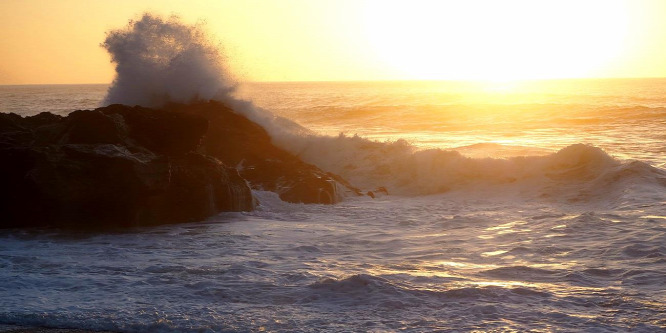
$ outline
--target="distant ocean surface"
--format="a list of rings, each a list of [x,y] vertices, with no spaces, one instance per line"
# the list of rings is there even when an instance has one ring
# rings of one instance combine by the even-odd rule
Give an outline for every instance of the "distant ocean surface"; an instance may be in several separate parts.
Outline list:
[[[390,194],[378,198],[350,197],[335,206],[284,203],[274,193],[255,191],[262,205],[250,213],[225,213],[202,222],[102,234],[85,234],[35,230],[0,230],[0,324],[137,332],[252,332],[256,331],[339,332],[431,331],[646,332],[666,331],[666,79],[616,79],[478,83],[448,82],[249,83],[240,86],[235,96],[305,127],[301,142],[276,141],[306,161],[341,175],[364,190],[385,186]],[[100,107],[108,85],[32,85],[28,86],[0,86],[0,111],[31,115],[46,111],[64,115],[74,110]]]

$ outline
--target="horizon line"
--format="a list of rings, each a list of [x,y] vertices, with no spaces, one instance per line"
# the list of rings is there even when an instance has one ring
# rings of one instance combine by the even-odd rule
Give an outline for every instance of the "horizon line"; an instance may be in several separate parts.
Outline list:
[[[666,76],[648,76],[646,77],[589,77],[551,78],[517,79],[427,79],[376,79],[378,80],[366,79],[334,80],[257,80],[239,81],[240,84],[247,83],[253,84],[256,83],[346,83],[401,82],[482,82],[524,82],[547,81],[582,80],[634,80],[657,79],[666,79]],[[0,83],[0,86],[30,86],[77,85],[110,85],[114,82],[107,82],[103,83],[97,82],[91,82],[87,83]]]

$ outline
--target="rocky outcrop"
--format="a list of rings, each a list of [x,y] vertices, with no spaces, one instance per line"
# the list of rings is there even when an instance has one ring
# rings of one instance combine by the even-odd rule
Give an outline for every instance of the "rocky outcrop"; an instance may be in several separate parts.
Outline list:
[[[0,114],[0,196],[0,227],[47,226],[86,228],[126,227],[202,220],[221,211],[241,211],[253,209],[254,201],[249,187],[234,168],[230,168],[214,158],[197,152],[201,139],[207,131],[207,120],[179,113],[121,106],[112,106],[91,111],[76,111],[65,118],[45,113],[25,118],[10,114]]]
[[[340,201],[342,197],[340,190],[360,194],[358,190],[354,188],[338,176],[321,170],[315,166],[304,162],[290,153],[273,145],[267,132],[260,126],[221,104],[216,102],[185,105],[179,104],[166,107],[171,111],[184,114],[200,116],[208,120],[208,130],[203,139],[202,148],[205,153],[215,157],[227,165],[237,166],[240,175],[250,183],[253,188],[276,192],[282,200],[295,203],[314,203],[331,204]]]
[[[45,113],[25,118],[14,114],[0,114],[0,205],[0,227],[42,226],[101,228],[150,225],[202,220],[221,211],[245,211],[253,209],[256,202],[252,196],[250,188],[277,192],[285,202],[333,204],[341,199],[339,188],[359,193],[339,177],[325,172],[274,146],[263,128],[219,103],[211,102],[187,105],[169,105],[162,110],[114,105],[90,111],[74,111],[66,117]]]

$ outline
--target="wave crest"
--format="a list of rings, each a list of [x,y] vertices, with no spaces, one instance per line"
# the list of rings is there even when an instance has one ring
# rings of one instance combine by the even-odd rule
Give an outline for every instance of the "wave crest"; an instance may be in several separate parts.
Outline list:
[[[236,83],[225,66],[224,57],[218,46],[210,41],[201,24],[185,25],[176,17],[165,19],[146,13],[139,20],[130,22],[126,28],[109,32],[103,46],[108,50],[116,64],[117,75],[105,99],[106,104],[116,103],[157,107],[173,102],[186,103],[202,100],[216,100],[226,104],[238,113],[259,124],[270,134],[274,144],[296,155],[306,162],[343,177],[355,186],[364,189],[386,188],[390,193],[402,195],[427,195],[463,189],[471,189],[481,193],[504,193],[509,188],[518,193],[525,193],[544,198],[566,198],[570,201],[583,201],[622,192],[622,185],[652,183],[666,187],[666,172],[641,162],[620,162],[599,148],[582,144],[575,144],[550,155],[513,157],[502,159],[466,157],[458,152],[436,149],[420,150],[403,140],[392,142],[376,142],[356,136],[340,135],[336,137],[318,135],[290,120],[278,116],[247,101],[232,97]]]
[[[402,140],[394,142],[375,142],[355,136],[324,137],[311,135],[304,139],[278,142],[281,146],[297,155],[307,162],[314,164],[327,171],[341,175],[356,186],[363,188],[386,187],[392,194],[407,195],[427,195],[465,189],[490,192],[512,188],[516,192],[547,198],[568,198],[574,201],[585,201],[600,197],[605,197],[631,183],[666,185],[662,180],[666,175],[664,171],[639,161],[624,162],[614,158],[599,148],[584,144],[574,144],[546,156],[522,156],[506,158],[469,158],[457,152],[437,149],[419,150]]]

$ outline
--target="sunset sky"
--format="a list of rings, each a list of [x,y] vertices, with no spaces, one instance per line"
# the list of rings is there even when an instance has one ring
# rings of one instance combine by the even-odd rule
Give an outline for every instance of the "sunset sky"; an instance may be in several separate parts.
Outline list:
[[[185,23],[206,22],[207,30],[222,45],[232,71],[247,81],[312,81],[441,79],[446,80],[496,80],[601,77],[666,77],[666,0],[487,1],[407,1],[309,0],[223,1],[128,0],[106,1],[64,0],[59,1],[3,0],[0,4],[0,84],[77,83],[109,83],[114,78],[113,66],[107,53],[100,45],[107,31],[124,27],[144,11],[164,15],[178,14]]]

